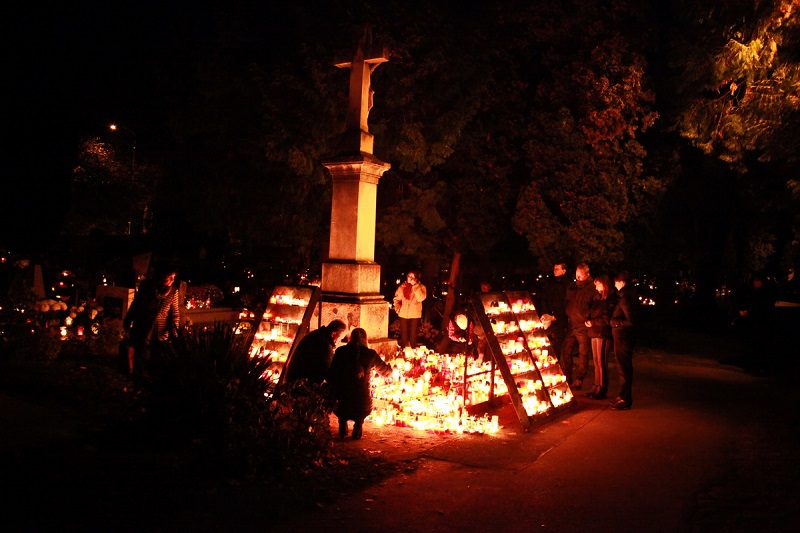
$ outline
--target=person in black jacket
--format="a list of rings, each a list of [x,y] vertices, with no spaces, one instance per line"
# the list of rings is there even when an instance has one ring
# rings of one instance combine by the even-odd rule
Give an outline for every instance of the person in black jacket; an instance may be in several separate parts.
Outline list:
[[[756,273],[752,279],[752,287],[738,307],[738,316],[734,323],[742,334],[747,348],[747,363],[745,367],[760,375],[766,374],[770,369],[770,360],[775,352],[775,305],[777,298],[775,293],[765,276]]]
[[[566,292],[569,281],[566,275],[567,263],[556,263],[553,267],[553,277],[548,278],[543,285],[539,311],[540,317],[545,327],[546,334],[550,343],[551,354],[557,358],[561,358],[561,350],[567,330],[568,320],[566,312]]]
[[[327,326],[323,326],[307,334],[300,340],[298,345],[288,362],[286,382],[295,382],[306,378],[310,383],[320,385],[325,379],[333,357],[335,346],[345,334],[346,324],[340,320],[334,319]]]
[[[576,266],[575,280],[568,285],[565,300],[566,312],[568,319],[568,326],[559,361],[568,381],[572,380],[571,387],[575,390],[581,390],[582,382],[588,370],[588,361],[591,345],[585,321],[587,320],[590,305],[596,293],[589,267],[586,263],[581,263]],[[572,354],[577,349],[579,358],[577,369],[573,376],[572,367]]]
[[[610,404],[613,409],[620,410],[626,410],[631,408],[633,401],[632,395],[633,367],[632,362],[634,343],[634,330],[639,302],[634,288],[630,283],[630,275],[626,272],[619,272],[613,280],[618,293],[618,299],[610,318],[614,345],[614,352],[620,383],[620,393]]]
[[[370,379],[373,370],[384,376],[391,375],[392,367],[383,361],[376,351],[369,348],[367,334],[363,328],[355,328],[351,333],[350,341],[335,352],[327,378],[336,404],[334,409],[339,421],[339,438],[346,438],[348,431],[348,421],[354,421],[352,440],[359,440],[362,436],[364,419],[369,415],[372,409],[372,399],[370,393]]]
[[[586,394],[587,398],[601,400],[606,398],[608,387],[608,356],[612,343],[612,329],[610,325],[610,317],[616,305],[617,294],[611,287],[611,281],[607,275],[602,275],[595,278],[594,283],[597,294],[590,307],[589,314],[586,324],[591,341],[594,369],[594,388]]]

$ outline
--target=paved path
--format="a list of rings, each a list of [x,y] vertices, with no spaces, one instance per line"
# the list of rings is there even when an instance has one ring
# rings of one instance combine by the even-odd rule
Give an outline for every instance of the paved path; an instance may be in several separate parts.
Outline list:
[[[674,532],[731,531],[800,531],[800,438],[797,427],[798,388],[792,375],[769,379],[754,377],[738,369],[695,357],[664,355],[652,351],[636,354],[635,408],[621,413],[610,409],[607,403],[579,398],[579,410],[524,434],[510,409],[501,410],[501,422],[507,426],[498,436],[437,436],[400,428],[366,428],[362,442],[341,442],[339,446],[359,446],[376,455],[408,463],[406,473],[281,525],[276,531],[307,531],[321,527],[331,531],[493,531],[516,532],[545,531]]]

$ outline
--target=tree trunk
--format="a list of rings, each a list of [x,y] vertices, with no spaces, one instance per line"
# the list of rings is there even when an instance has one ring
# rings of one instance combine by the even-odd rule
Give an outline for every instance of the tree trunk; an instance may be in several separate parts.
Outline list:
[[[449,274],[448,291],[445,303],[442,319],[441,331],[446,335],[449,319],[455,306],[456,296],[457,292],[456,289],[460,273],[460,269],[461,253],[456,251],[453,255]]]

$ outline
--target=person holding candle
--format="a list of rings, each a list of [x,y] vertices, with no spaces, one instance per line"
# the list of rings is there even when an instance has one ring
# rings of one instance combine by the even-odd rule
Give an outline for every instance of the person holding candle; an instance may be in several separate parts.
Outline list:
[[[591,349],[591,345],[586,324],[590,305],[594,298],[596,293],[589,267],[586,263],[581,263],[576,266],[575,280],[568,285],[565,297],[565,308],[568,319],[567,332],[562,347],[560,362],[563,370],[568,379],[572,379],[571,388],[577,390],[582,390],[582,382],[588,370],[588,359]],[[578,354],[578,366],[576,372],[572,374],[572,354],[577,348]]]
[[[417,338],[420,321],[422,317],[423,303],[427,296],[426,287],[420,282],[418,272],[412,271],[407,274],[406,281],[399,286],[395,293],[393,301],[394,309],[398,316],[400,327],[400,340],[399,345],[401,349],[409,346],[414,350],[417,346]]]
[[[613,410],[626,410],[632,407],[632,396],[633,367],[632,362],[634,343],[634,328],[639,302],[634,288],[630,283],[630,275],[624,271],[617,274],[614,278],[614,284],[618,294],[617,302],[611,314],[610,321],[614,346],[614,352],[620,383],[620,393],[610,404]]]
[[[610,322],[610,316],[616,305],[617,294],[611,287],[611,281],[607,275],[602,275],[593,280],[597,294],[590,306],[588,318],[585,323],[588,329],[593,356],[594,374],[594,384],[592,390],[586,393],[587,398],[600,400],[606,398],[608,387],[608,356],[613,340]]]
[[[352,440],[361,439],[363,432],[363,421],[372,411],[372,400],[370,392],[370,379],[373,371],[387,377],[392,375],[392,367],[383,361],[376,351],[369,348],[366,330],[356,327],[351,333],[349,342],[336,350],[327,377],[335,403],[334,412],[339,419],[339,438],[346,438],[348,431],[348,422],[353,420]]]

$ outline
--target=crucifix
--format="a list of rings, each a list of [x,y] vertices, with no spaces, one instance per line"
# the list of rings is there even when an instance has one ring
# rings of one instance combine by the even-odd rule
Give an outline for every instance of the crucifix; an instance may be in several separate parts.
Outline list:
[[[371,72],[380,64],[388,61],[388,51],[382,47],[373,47],[370,28],[366,28],[352,59],[338,61],[333,64],[339,68],[350,68],[349,102],[345,128],[349,131],[357,131],[368,133],[368,114],[372,107],[374,92],[371,88]],[[369,150],[364,150],[365,145],[362,141],[362,150],[371,153],[371,143],[369,143]]]

